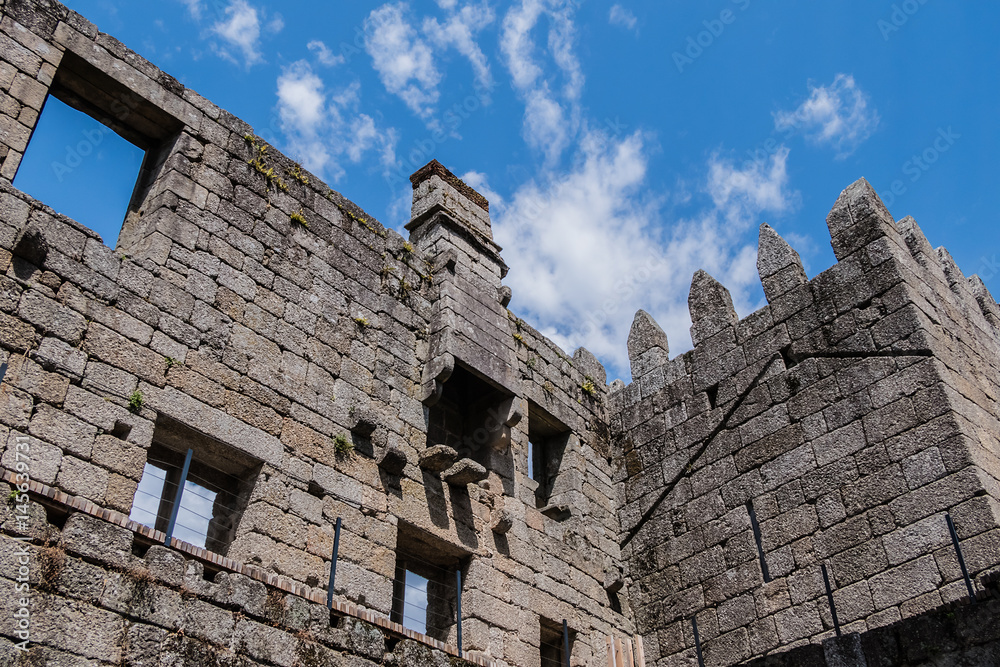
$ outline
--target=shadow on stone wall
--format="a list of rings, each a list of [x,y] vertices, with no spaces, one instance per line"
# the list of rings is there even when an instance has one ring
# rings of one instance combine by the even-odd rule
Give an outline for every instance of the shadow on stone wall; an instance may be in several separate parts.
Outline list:
[[[921,615],[861,634],[855,633],[829,639],[820,644],[812,644],[744,663],[748,667],[922,667],[941,666],[986,667],[1000,665],[1000,572],[981,579],[986,586],[986,597],[981,595],[978,602],[970,604],[965,600],[946,605]]]

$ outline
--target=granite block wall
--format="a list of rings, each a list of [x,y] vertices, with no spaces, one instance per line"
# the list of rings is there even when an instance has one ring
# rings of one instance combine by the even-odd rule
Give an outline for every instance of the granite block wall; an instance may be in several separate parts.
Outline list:
[[[190,478],[215,495],[202,510],[204,558],[245,566],[318,595],[327,585],[337,517],[342,523],[335,599],[388,622],[403,621],[404,571],[433,578],[425,641],[458,649],[454,573],[462,572],[463,649],[498,664],[539,665],[545,625],[566,620],[573,635],[572,664],[583,665],[606,653],[608,637],[632,637],[634,628],[624,595],[606,422],[604,369],[586,349],[568,356],[509,311],[500,248],[492,240],[487,202],[436,162],[414,175],[413,217],[406,240],[255,135],[253,128],[184,86],[55,1],[9,0],[0,5],[0,363],[7,364],[0,397],[0,465],[15,472],[19,441],[30,451],[30,479],[100,509],[143,522],[139,498],[154,496],[144,522],[164,536],[171,492],[148,489],[174,487],[187,448],[193,450]],[[101,121],[146,152],[116,248],[109,248],[95,233],[18,190],[11,184],[49,94]],[[529,439],[547,455],[542,482],[529,476]],[[200,531],[182,501],[175,544]]]
[[[706,664],[726,665],[831,637],[833,625],[821,568],[827,566],[839,619],[846,632],[862,632],[908,618],[968,595],[944,515],[952,516],[973,579],[998,566],[999,519],[995,372],[998,338],[995,303],[978,278],[966,279],[943,250],[933,251],[912,218],[895,222],[866,181],[860,180],[841,194],[827,220],[838,264],[808,281],[797,254],[768,226],[761,227],[758,266],[769,305],[739,321],[726,288],[701,271],[693,279],[690,296],[694,350],[669,360],[666,336],[645,312],[637,314],[629,341],[634,382],[616,388],[610,399],[620,490],[624,556],[629,566],[633,610],[653,665],[688,664],[696,652],[692,619],[696,620]]]
[[[7,486],[0,531],[3,586],[30,584],[31,656],[20,649],[17,623],[0,626],[0,649],[7,660],[76,664],[139,664],[155,655],[171,664],[453,664],[460,652],[471,664],[533,666],[568,657],[571,665],[693,665],[727,665],[815,654],[835,634],[824,569],[844,633],[903,632],[968,594],[945,518],[952,517],[974,587],[981,592],[1000,562],[1000,459],[997,376],[1000,310],[980,279],[965,277],[944,250],[934,250],[912,218],[894,221],[864,179],[844,190],[827,220],[838,264],[809,280],[795,251],[766,225],[761,228],[758,266],[768,306],[740,320],[724,287],[703,271],[694,276],[689,297],[694,350],[671,358],[667,338],[650,315],[637,312],[628,342],[633,381],[607,383],[605,369],[585,348],[568,355],[508,309],[507,265],[492,235],[488,202],[435,160],[413,175],[413,210],[403,238],[258,137],[252,127],[182,85],[80,16],[51,0],[0,0],[0,471]],[[116,247],[11,184],[49,96],[99,121],[146,152]],[[988,656],[991,639],[963,638],[992,613],[986,606],[950,631],[963,652]],[[426,578],[428,601],[415,630],[409,576]],[[325,605],[337,519],[342,525],[333,598]],[[570,656],[560,655],[562,620],[571,636]],[[28,581],[18,582],[20,557],[30,563]],[[4,617],[17,618],[19,599],[10,599]]]

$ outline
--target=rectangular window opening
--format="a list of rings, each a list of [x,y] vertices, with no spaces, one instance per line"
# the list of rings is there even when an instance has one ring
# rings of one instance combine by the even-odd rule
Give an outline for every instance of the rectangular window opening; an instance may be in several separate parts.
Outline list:
[[[457,641],[458,583],[458,573],[469,556],[466,552],[421,530],[404,523],[399,523],[397,535],[396,570],[393,585],[393,601],[391,619],[407,628],[439,640],[453,643]]]
[[[117,239],[145,154],[143,150],[120,137],[105,125],[50,96],[44,106],[14,180],[14,186],[98,233],[108,246],[113,246]]]
[[[143,201],[182,126],[180,122],[69,50],[64,55],[14,178],[15,187],[98,233],[106,245],[116,247],[121,231],[128,219],[138,219]]]
[[[261,467],[261,462],[168,418],[161,417],[157,422],[153,443],[149,449],[142,476],[134,496],[130,519],[166,533],[177,500],[187,449],[192,450],[192,461],[183,485],[173,532],[173,537],[224,556],[235,536],[239,521]]]
[[[528,476],[537,483],[535,493],[536,507],[540,509],[559,503],[560,495],[559,472],[570,434],[569,429],[534,403],[529,402],[528,426]]]
[[[540,616],[539,621],[540,630],[539,635],[540,647],[540,667],[565,667],[565,640],[561,621],[554,621]],[[568,630],[570,655],[571,655],[575,634],[572,630]]]
[[[498,439],[504,436],[504,426],[495,420],[495,409],[508,395],[465,367],[457,364],[456,368],[444,386],[440,400],[429,409],[428,420],[427,446],[444,445],[455,449],[461,458],[469,458],[481,464],[488,470],[497,469],[490,457],[495,448],[491,445]]]

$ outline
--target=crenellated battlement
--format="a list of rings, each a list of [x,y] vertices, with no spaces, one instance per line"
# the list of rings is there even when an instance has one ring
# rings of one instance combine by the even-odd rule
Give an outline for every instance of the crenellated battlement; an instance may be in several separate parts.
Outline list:
[[[965,278],[944,249],[933,251],[912,217],[895,223],[866,181],[860,180],[841,193],[827,220],[838,264],[808,281],[797,253],[767,224],[760,229],[758,267],[768,306],[738,321],[727,290],[702,270],[693,277],[690,296],[692,350],[669,361],[666,336],[646,312],[637,313],[628,343],[634,382],[609,396],[609,409],[625,500],[619,512],[639,632],[658,639],[656,665],[694,657],[691,619],[696,618],[707,664],[731,664],[787,647],[832,636],[833,626],[820,569],[827,566],[842,626],[862,633],[959,598],[966,593],[943,515],[950,513],[963,540],[972,578],[1000,566],[992,546],[1000,536],[1000,426],[993,408],[999,392],[994,373],[981,373],[997,364],[996,304],[980,280]]]
[[[2,585],[28,584],[28,605],[11,596],[0,632],[0,662],[261,664],[454,665],[666,667],[683,664],[731,665],[784,652],[790,664],[840,664],[837,652],[888,637],[910,638],[917,618],[939,621],[970,592],[993,593],[1000,563],[1000,309],[981,279],[965,277],[945,249],[933,249],[912,217],[895,222],[863,178],[842,192],[826,220],[838,263],[809,280],[797,252],[766,224],[759,229],[758,267],[767,305],[741,320],[726,287],[702,270],[694,274],[688,298],[693,349],[671,359],[667,335],[646,311],[637,311],[627,342],[633,382],[609,384],[601,362],[583,347],[569,355],[511,311],[502,249],[494,242],[488,201],[435,160],[414,173],[412,214],[405,239],[254,134],[253,128],[185,87],[74,12],[50,0],[0,0],[0,488],[8,500],[0,513],[0,542],[27,558],[0,557]],[[146,153],[116,247],[12,185],[49,95],[104,124]],[[969,660],[998,645],[973,626],[995,627],[996,603],[951,629]],[[16,608],[31,608],[30,654],[21,657],[22,631],[10,623]],[[969,573],[968,588],[956,555],[949,518]],[[834,606],[846,638],[835,642]]]

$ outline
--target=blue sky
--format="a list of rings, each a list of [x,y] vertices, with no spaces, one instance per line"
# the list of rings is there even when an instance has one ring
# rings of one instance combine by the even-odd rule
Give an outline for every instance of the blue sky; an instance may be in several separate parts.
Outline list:
[[[406,176],[434,156],[490,198],[495,235],[511,268],[512,309],[570,351],[583,344],[609,366],[609,377],[629,378],[625,341],[636,308],[649,310],[668,333],[673,355],[690,348],[686,300],[692,272],[703,267],[729,287],[741,316],[763,304],[755,266],[757,227],[768,221],[801,253],[810,277],[833,264],[824,218],[841,190],[862,175],[870,180],[897,219],[913,214],[933,245],[946,245],[967,274],[977,273],[997,291],[1000,191],[995,185],[998,132],[1000,6],[927,0],[816,3],[751,0],[610,2],[595,0],[445,0],[378,3],[318,2],[273,3],[256,0],[166,0],[156,3],[75,0],[66,3],[188,86],[255,126],[255,131],[390,226],[400,229],[408,217],[410,191]],[[65,174],[48,201],[93,190],[99,202],[73,215],[92,225],[119,224],[124,204],[75,178],[112,165],[118,154],[110,134]],[[54,164],[77,163],[70,154],[87,130],[75,128],[37,163],[51,185]],[[19,173],[19,184],[30,191],[41,183]],[[127,202],[133,179],[119,188]],[[97,223],[82,219],[99,211]],[[118,231],[101,231],[107,242]]]

